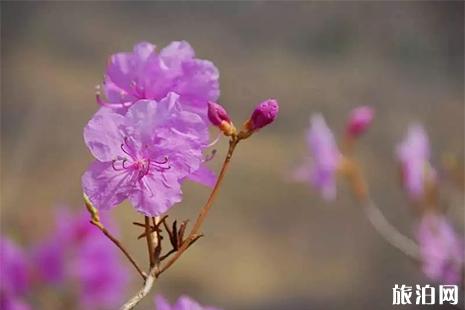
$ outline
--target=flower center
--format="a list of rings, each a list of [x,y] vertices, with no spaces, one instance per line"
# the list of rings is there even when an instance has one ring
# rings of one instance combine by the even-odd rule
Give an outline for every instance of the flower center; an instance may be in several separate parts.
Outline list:
[[[152,159],[147,156],[140,156],[142,152],[137,152],[136,148],[130,145],[129,140],[126,136],[123,143],[120,146],[121,150],[127,155],[123,157],[112,161],[112,166],[115,171],[132,171],[136,172],[136,179],[140,180],[149,173],[154,170],[162,173],[172,167],[168,164],[169,160],[168,156],[164,156],[161,160],[156,159]],[[145,150],[149,146],[144,145]]]

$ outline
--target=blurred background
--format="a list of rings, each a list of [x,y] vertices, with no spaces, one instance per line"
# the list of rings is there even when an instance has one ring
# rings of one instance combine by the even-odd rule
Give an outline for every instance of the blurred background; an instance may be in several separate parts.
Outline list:
[[[360,2],[111,2],[2,2],[1,7],[1,140],[2,176],[1,231],[26,247],[48,232],[53,222],[53,213],[57,205],[66,204],[75,209],[82,208],[80,177],[92,159],[82,140],[83,127],[97,109],[94,87],[101,82],[108,55],[120,51],[129,51],[135,43],[146,39],[161,48],[174,40],[187,40],[196,49],[197,57],[213,61],[220,71],[221,102],[239,124],[246,119],[258,102],[269,97],[276,97],[282,106],[278,120],[239,148],[218,199],[204,227],[205,236],[159,281],[155,289],[173,300],[181,294],[188,294],[203,303],[230,309],[360,309],[391,309],[393,284],[410,285],[428,283],[417,266],[381,239],[372,228],[344,185],[339,186],[338,199],[333,204],[325,204],[308,185],[288,182],[290,172],[306,154],[305,133],[311,113],[322,112],[335,132],[342,133],[347,112],[359,104],[369,104],[377,110],[375,123],[359,144],[357,153],[364,166],[373,196],[389,220],[407,235],[411,235],[414,216],[400,187],[394,149],[412,120],[423,123],[430,137],[433,150],[433,163],[439,168],[446,153],[463,160],[464,144],[464,2]],[[128,204],[114,210],[123,241],[145,267],[146,251],[144,240],[135,241],[138,231],[130,223],[141,218]],[[459,231],[463,232],[463,188],[447,180],[442,184],[441,201]],[[185,184],[183,203],[175,207],[169,217],[192,218],[208,195],[208,190],[195,184]],[[55,295],[37,309],[62,309],[66,301]],[[227,142],[218,143],[219,153],[211,165],[217,168],[222,160]],[[141,285],[134,273],[132,286],[127,289],[127,298]],[[140,309],[154,309],[150,297]]]

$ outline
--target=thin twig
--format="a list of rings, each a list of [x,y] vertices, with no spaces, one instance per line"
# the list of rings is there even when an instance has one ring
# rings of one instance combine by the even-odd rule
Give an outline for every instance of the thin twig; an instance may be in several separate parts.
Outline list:
[[[151,231],[150,220],[151,219],[147,216],[144,217],[145,223],[145,230],[147,245],[149,260],[149,264],[150,268],[153,268],[155,264],[154,257],[154,246],[153,235]]]
[[[160,262],[160,256],[162,248],[161,242],[162,240],[160,225],[161,221],[163,221],[167,217],[161,218],[158,216],[156,217],[152,217],[152,222],[155,229],[154,234],[155,235],[153,239],[154,241],[154,254],[153,252],[154,258],[154,265],[158,268],[159,268]]]
[[[412,240],[403,234],[392,225],[384,216],[381,211],[371,199],[368,199],[365,204],[364,210],[370,222],[377,232],[391,245],[396,248],[409,257],[415,260],[419,260],[419,248],[417,244]]]
[[[103,232],[103,234],[113,242],[123,253],[128,259],[134,267],[144,280],[148,277],[143,270],[139,266],[134,259],[125,248],[118,239],[111,234],[105,227],[100,220],[100,218],[97,210],[92,204],[86,195],[84,195],[84,199],[87,209],[91,216],[90,223],[94,225]]]
[[[234,151],[237,144],[240,140],[234,139],[231,140],[227,155],[223,163],[223,165],[218,177],[215,185],[205,205],[201,209],[194,225],[189,235],[186,240],[178,250],[174,256],[164,265],[158,273],[157,276],[167,270],[170,266],[174,264],[177,260],[185,251],[194,240],[198,239],[198,233],[214,201],[227,171]]]
[[[417,261],[419,260],[419,249],[417,244],[412,240],[403,234],[397,229],[386,219],[381,211],[377,206],[370,196],[366,180],[361,172],[359,164],[350,157],[346,157],[344,163],[345,173],[351,186],[356,199],[361,203],[363,207],[368,219],[374,228],[380,235],[383,239],[409,257]]]
[[[159,266],[160,258],[158,252],[158,256],[154,257],[154,266],[151,267],[149,274],[145,280],[144,285],[131,299],[121,306],[120,310],[128,310],[132,309],[149,293],[153,286],[158,275]],[[159,227],[160,223],[166,219],[166,217],[160,219],[159,217],[152,217],[152,221],[155,228],[154,233],[146,234],[152,236],[151,240],[157,240],[155,245],[153,242],[151,244],[156,247],[157,251],[161,250],[160,236],[159,231]],[[145,216],[145,222],[150,224],[150,218]],[[155,253],[152,249],[151,253]],[[154,237],[153,234],[157,234]]]
[[[157,276],[156,275],[158,269],[156,265],[150,271],[144,283],[144,286],[138,291],[134,297],[133,297],[120,308],[120,310],[128,310],[132,309],[149,293],[155,282]]]

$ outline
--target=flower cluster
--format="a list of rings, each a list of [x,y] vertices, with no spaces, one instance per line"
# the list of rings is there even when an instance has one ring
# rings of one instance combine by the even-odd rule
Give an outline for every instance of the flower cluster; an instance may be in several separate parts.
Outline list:
[[[77,301],[81,309],[112,309],[118,306],[123,300],[129,277],[127,268],[122,264],[120,255],[117,250],[96,228],[89,224],[89,216],[83,212],[76,214],[65,208],[57,209],[56,224],[54,229],[49,236],[38,242],[27,251],[22,250],[7,239],[2,238],[0,243],[1,251],[2,279],[0,292],[2,309],[30,309],[24,302],[27,293],[37,287],[43,288],[48,284],[50,288],[69,287],[76,287]],[[108,224],[115,225],[107,219]]]
[[[313,187],[319,191],[324,200],[330,201],[335,199],[337,190],[336,179],[338,172],[343,171],[344,157],[338,146],[334,135],[321,114],[316,114],[310,117],[310,126],[307,131],[306,140],[310,156],[305,162],[294,171],[294,179],[298,181],[309,181]],[[350,139],[356,138],[366,131],[372,122],[374,115],[373,109],[367,106],[361,106],[354,109],[349,116],[346,127],[346,137]]]
[[[144,42],[135,45],[133,52],[111,55],[102,87],[106,98],[101,98],[100,87],[97,93],[97,102],[101,106],[84,128],[84,141],[95,159],[81,178],[86,206],[92,217],[92,223],[105,233],[105,228],[98,218],[98,211],[112,209],[127,199],[138,212],[144,214],[144,223],[133,222],[137,226],[145,227],[140,237],[146,237],[149,256],[150,270],[145,274],[132,257],[116,239],[110,237],[126,255],[148,285],[176,260],[193,242],[202,236],[199,230],[214,197],[236,145],[276,119],[279,109],[277,101],[271,98],[259,104],[241,129],[237,130],[225,108],[216,102],[219,96],[218,71],[211,62],[195,58],[194,51],[187,42],[173,42],[157,53],[154,45]],[[184,239],[187,221],[183,222],[178,229],[176,219],[170,229],[165,215],[174,205],[182,200],[182,183],[187,180],[191,180],[213,188],[207,203],[201,210],[189,235]],[[230,146],[219,179],[204,165],[211,157],[204,154],[207,148],[215,143],[210,141],[208,128],[210,124],[220,129],[230,140]],[[198,304],[183,297],[177,304],[176,309],[201,308]],[[162,239],[170,241],[172,249],[167,251],[162,245]],[[92,276],[92,270],[88,269],[82,272],[83,277]],[[162,267],[158,266],[173,253],[177,253]],[[58,277],[59,270],[54,270],[53,274]],[[136,297],[136,304],[142,297]]]
[[[82,177],[82,185],[85,193],[96,208],[102,210],[111,209],[128,198],[137,210],[147,216],[157,216],[162,214],[182,199],[181,183],[187,178],[212,187],[216,177],[203,165],[206,159],[202,152],[209,146],[209,137],[207,116],[208,110],[208,101],[217,99],[219,95],[218,70],[211,62],[195,58],[194,51],[187,42],[173,42],[157,54],[154,45],[143,41],[135,46],[133,52],[112,55],[106,71],[103,89],[108,101],[103,101],[98,94],[97,101],[103,106],[92,118],[84,129],[84,139],[91,153],[96,159]]]
[[[110,209],[128,198],[138,211],[148,216],[157,216],[165,212],[182,199],[181,184],[187,177],[211,186],[215,177],[205,168],[203,150],[208,147],[208,124],[197,115],[182,108],[177,94],[170,93],[160,101],[148,100],[141,100],[132,105],[124,116],[111,110],[99,111],[89,122],[84,131],[84,138],[89,149],[96,159],[82,177],[83,190],[95,207],[101,210]]]
[[[228,136],[235,136],[237,132],[226,110],[215,102],[219,96],[218,71],[211,62],[195,58],[194,51],[187,42],[174,42],[157,53],[153,44],[142,42],[135,46],[133,52],[112,55],[106,71],[103,89],[108,101],[104,101],[97,93],[97,100],[101,107],[84,128],[84,139],[95,160],[82,177],[82,187],[92,205],[101,210],[111,209],[128,198],[137,211],[147,216],[159,216],[165,213],[175,204],[182,200],[181,183],[189,179],[211,187],[215,183],[216,177],[205,165],[206,157],[203,153],[210,145],[208,128],[209,122],[218,127]],[[239,135],[244,138],[273,121],[278,114],[278,103],[271,99],[260,103]]]
[[[359,200],[365,205],[368,216],[375,227],[389,242],[396,240],[393,244],[409,255],[415,255],[417,245],[419,250],[416,259],[421,263],[424,274],[429,278],[440,283],[460,283],[464,266],[464,242],[455,231],[447,218],[437,204],[437,179],[435,170],[430,162],[430,155],[431,151],[428,137],[421,124],[413,124],[409,126],[406,136],[396,149],[396,157],[400,164],[403,187],[409,198],[418,208],[418,223],[415,227],[415,237],[417,244],[401,234],[392,227],[382,215],[379,210],[373,211],[374,205],[367,193],[365,181],[361,175],[359,165],[352,157],[352,147],[355,139],[359,137],[369,126],[372,122],[374,117],[374,110],[366,106],[355,108],[350,114],[346,126],[346,131],[340,152],[332,131],[328,127],[323,117],[319,114],[311,117],[307,140],[312,160],[308,160],[293,173],[296,180],[303,181],[310,181],[315,188],[320,191],[323,198],[327,200],[335,199],[336,192],[336,176],[340,173],[347,176],[354,192]],[[412,244],[415,248],[411,249]]]

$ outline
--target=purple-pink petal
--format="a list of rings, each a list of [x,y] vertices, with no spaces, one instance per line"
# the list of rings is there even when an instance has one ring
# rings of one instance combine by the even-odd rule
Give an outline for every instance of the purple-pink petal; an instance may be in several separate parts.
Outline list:
[[[107,239],[97,235],[84,241],[78,249],[76,259],[70,266],[72,275],[74,276],[80,288],[80,303],[82,309],[112,309],[118,306],[125,299],[126,286],[128,279],[128,272],[126,268],[122,268],[119,254],[116,247]]]
[[[156,308],[156,310],[220,310],[220,308],[213,307],[209,306],[202,306],[196,301],[189,297],[184,295],[178,298],[175,304],[171,305],[163,296],[157,295],[154,300]]]
[[[216,174],[207,167],[205,166],[201,166],[201,167],[189,175],[188,178],[190,180],[198,183],[202,185],[207,186],[212,188],[216,182],[217,178]]]
[[[324,199],[331,200],[335,198],[336,194],[336,172],[340,163],[341,155],[339,151],[333,134],[329,128],[328,128],[324,119],[321,115],[318,114],[311,117],[310,123],[310,128],[307,135],[307,141],[312,158],[312,166],[310,174],[311,182],[321,193]]]
[[[209,145],[208,123],[195,113],[185,110],[183,105],[179,102],[180,96],[174,93],[170,93],[159,102],[152,100],[140,100],[129,107],[125,116],[111,111],[101,112],[100,110],[88,124],[85,130],[86,144],[97,159],[82,176],[82,185],[85,193],[96,208],[104,210],[112,208],[127,198],[132,202],[137,210],[148,216],[157,216],[165,212],[182,198],[181,183],[192,174],[194,178],[205,183],[212,183],[212,176],[205,173],[201,176],[199,170],[205,159],[203,152]]]
[[[194,112],[206,118],[208,100],[216,100],[219,96],[219,73],[215,66],[209,61],[195,58],[195,53],[191,46],[185,40],[171,43],[158,53],[153,45],[144,41],[136,45],[132,52],[115,54],[111,56],[107,69],[103,89],[110,106],[118,107],[122,105],[130,105],[142,99],[147,99],[159,101],[170,92],[176,92],[181,96],[180,101],[184,108]],[[125,113],[127,109],[116,109],[120,113]]]
[[[435,172],[431,167],[429,162],[430,154],[430,146],[428,137],[423,127],[419,124],[413,124],[409,126],[407,134],[403,141],[397,146],[396,153],[397,158],[400,162],[402,171],[403,183],[406,191],[412,200],[418,200],[424,195],[424,189],[427,178],[431,178],[428,180],[434,180]]]
[[[29,285],[28,262],[23,250],[10,240],[0,235],[0,267],[1,271],[0,292],[9,296],[17,296],[25,293]]]
[[[0,292],[0,309],[5,310],[30,310],[33,309],[20,298],[15,296],[14,296],[3,293],[5,292]],[[4,279],[1,280],[4,281]]]
[[[60,240],[56,236],[40,243],[34,247],[31,254],[35,267],[35,274],[39,282],[54,284],[60,284],[65,278],[65,258],[63,253],[66,250],[65,243]]]
[[[449,284],[459,284],[462,278],[464,259],[464,242],[454,230],[452,226],[445,216],[438,214],[428,213],[423,215],[419,223],[416,228],[415,235],[418,243],[420,247],[420,251],[423,271],[427,277],[440,283]]]
[[[121,155],[121,144],[124,138],[123,126],[124,120],[123,116],[103,107],[96,113],[84,128],[84,141],[94,157],[101,161],[109,161]]]
[[[136,185],[132,182],[134,178],[134,172],[126,170],[115,170],[114,166],[111,161],[109,162],[102,162],[95,160],[82,177],[82,184],[83,190],[96,207],[102,210],[107,210],[119,204],[127,198],[129,194],[136,190]]]

